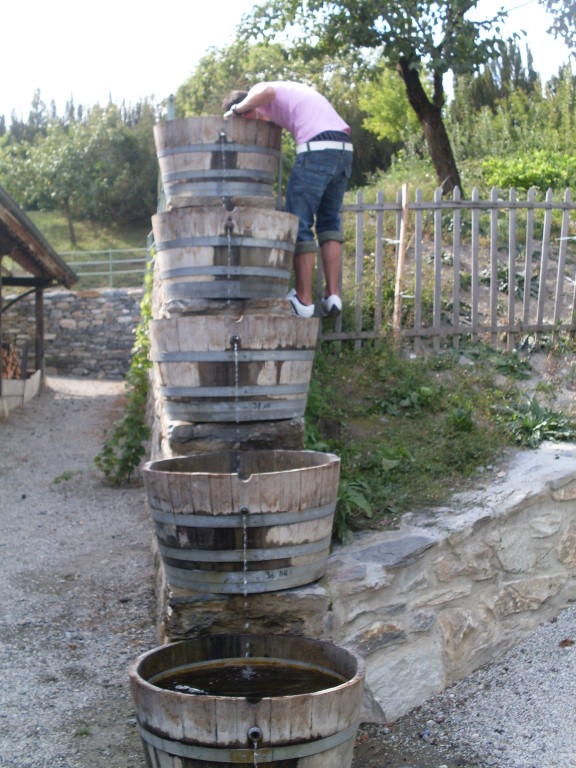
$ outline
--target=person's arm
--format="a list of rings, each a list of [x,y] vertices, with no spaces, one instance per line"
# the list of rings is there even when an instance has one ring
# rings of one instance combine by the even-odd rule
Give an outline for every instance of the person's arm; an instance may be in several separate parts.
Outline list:
[[[235,105],[223,115],[225,119],[234,115],[243,116],[248,116],[260,107],[271,103],[275,97],[275,89],[270,85],[266,83],[261,83],[252,87],[249,91],[245,99]]]

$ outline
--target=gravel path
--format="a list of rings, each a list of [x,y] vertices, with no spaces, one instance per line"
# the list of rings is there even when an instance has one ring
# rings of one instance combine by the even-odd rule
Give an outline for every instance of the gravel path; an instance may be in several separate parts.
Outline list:
[[[145,510],[143,487],[114,490],[106,487],[92,463],[102,444],[102,431],[118,416],[124,386],[120,383],[52,378],[39,397],[9,414],[7,422],[0,422],[0,582],[2,601],[0,612],[0,767],[8,768],[143,768],[145,761],[136,729],[127,676],[127,667],[139,653],[157,645],[153,614],[151,530]]]
[[[152,531],[144,506],[144,488],[109,489],[92,464],[102,444],[102,433],[121,412],[123,383],[51,378],[42,394],[0,423],[0,714],[0,768],[145,768],[128,685],[127,668],[140,653],[157,645],[154,613]],[[483,668],[390,726],[363,726],[360,731],[353,768],[576,768],[576,611],[575,607],[540,629],[497,662]]]
[[[357,751],[356,768],[451,768],[456,765],[471,768],[574,768],[576,764],[576,607],[562,612],[557,620],[543,626],[497,661],[480,669],[388,727],[370,726],[364,729]]]

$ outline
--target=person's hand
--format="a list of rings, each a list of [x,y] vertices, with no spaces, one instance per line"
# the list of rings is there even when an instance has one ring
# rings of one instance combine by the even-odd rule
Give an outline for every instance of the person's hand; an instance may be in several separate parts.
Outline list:
[[[224,119],[228,119],[229,117],[236,116],[240,117],[240,113],[237,110],[237,104],[235,103],[236,104],[232,104],[230,108],[223,116]]]

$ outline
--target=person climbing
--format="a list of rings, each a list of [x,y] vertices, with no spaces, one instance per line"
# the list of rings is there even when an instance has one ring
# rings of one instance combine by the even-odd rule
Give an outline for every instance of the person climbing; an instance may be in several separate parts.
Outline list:
[[[327,99],[313,88],[298,82],[286,81],[260,82],[248,91],[234,90],[223,100],[224,118],[237,117],[269,120],[290,132],[296,141],[296,158],[287,183],[285,209],[298,217],[299,221],[294,257],[295,288],[287,294],[296,315],[307,318],[314,316],[313,277],[317,247],[314,235],[315,230],[325,277],[325,293],[322,299],[322,313],[324,317],[337,316],[342,310],[340,291],[340,277],[342,254],[342,241],[340,212],[345,192],[351,173],[353,147],[350,138],[350,128]]]

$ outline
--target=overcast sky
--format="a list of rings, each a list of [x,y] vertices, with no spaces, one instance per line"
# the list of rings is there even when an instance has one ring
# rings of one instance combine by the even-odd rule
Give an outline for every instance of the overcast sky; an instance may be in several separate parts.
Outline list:
[[[2,31],[0,97],[0,113],[9,121],[12,111],[26,120],[35,90],[40,90],[42,100],[48,105],[54,100],[58,114],[62,114],[67,100],[73,98],[75,105],[93,106],[96,102],[105,105],[110,98],[117,103],[135,104],[143,98],[150,97],[159,102],[175,91],[189,77],[198,61],[209,47],[223,47],[233,40],[236,26],[242,15],[253,7],[255,0],[171,0],[167,3],[149,0],[100,0],[96,3],[84,3],[77,0],[27,0],[3,3],[1,17]],[[546,16],[536,0],[479,0],[478,14],[486,18],[501,6],[511,11],[507,31],[526,29],[536,68],[546,82],[569,57],[565,47],[545,34]]]

